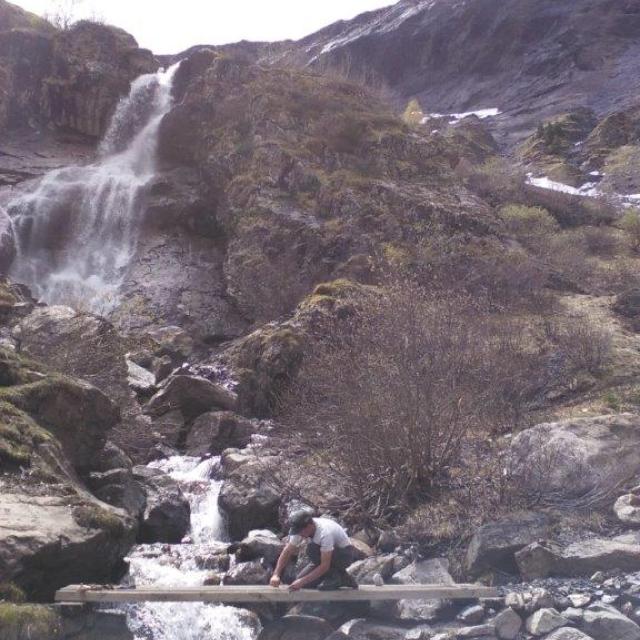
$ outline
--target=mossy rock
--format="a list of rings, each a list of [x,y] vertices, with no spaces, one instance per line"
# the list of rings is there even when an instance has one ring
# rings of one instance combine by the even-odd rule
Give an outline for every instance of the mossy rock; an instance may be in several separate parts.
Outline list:
[[[23,590],[12,582],[0,583],[0,602],[6,602],[16,604],[22,603],[26,600],[26,596]]]
[[[24,412],[6,401],[0,401],[0,463],[8,468],[24,466],[31,466],[33,454],[39,445],[53,441],[51,434],[40,426]]]
[[[5,640],[57,640],[62,637],[62,625],[60,617],[51,608],[40,605],[19,605],[7,603],[0,603],[0,639]]]
[[[27,384],[42,379],[44,370],[42,366],[30,360],[19,355],[10,349],[0,348],[0,387]]]
[[[81,526],[88,529],[96,529],[104,531],[115,537],[120,537],[126,534],[123,522],[119,517],[105,509],[92,505],[84,505],[76,507],[73,511],[73,519]]]

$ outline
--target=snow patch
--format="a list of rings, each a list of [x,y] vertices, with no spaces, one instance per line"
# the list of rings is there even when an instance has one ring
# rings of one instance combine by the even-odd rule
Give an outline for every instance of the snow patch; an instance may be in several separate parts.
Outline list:
[[[492,107],[494,108],[479,109],[479,110],[460,113],[445,114],[433,113],[426,115],[422,120],[423,125],[429,121],[429,120],[434,119],[446,118],[451,122],[458,122],[461,120],[470,116],[475,116],[481,119],[498,116],[502,113],[498,108]]]
[[[534,178],[532,174],[528,174],[527,183],[540,188],[569,194],[578,196],[589,197],[595,197],[603,194],[597,189],[597,183],[593,182],[588,182],[577,188],[566,184],[554,181],[546,177]]]

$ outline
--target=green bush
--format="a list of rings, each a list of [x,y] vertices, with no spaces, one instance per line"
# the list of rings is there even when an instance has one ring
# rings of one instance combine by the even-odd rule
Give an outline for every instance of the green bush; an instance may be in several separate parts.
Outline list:
[[[620,225],[627,234],[632,249],[636,252],[640,252],[640,209],[636,208],[628,210],[622,218],[620,222]]]
[[[518,239],[521,243],[530,248],[537,248],[559,229],[557,221],[551,216],[547,210],[541,207],[534,207],[515,204],[510,204],[501,208],[499,215],[503,222],[507,231]]]

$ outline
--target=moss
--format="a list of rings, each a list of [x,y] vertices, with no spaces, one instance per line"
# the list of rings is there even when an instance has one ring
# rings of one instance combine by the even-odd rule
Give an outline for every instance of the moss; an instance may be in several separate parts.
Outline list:
[[[0,603],[0,637],[9,640],[55,640],[61,637],[61,621],[59,617],[51,608],[41,605],[20,605],[5,603]]]
[[[73,517],[76,523],[85,528],[90,529],[96,529],[107,532],[112,536],[121,536],[125,533],[125,529],[122,520],[114,514],[106,510],[94,505],[82,505],[73,509]]]
[[[2,601],[17,604],[22,603],[26,600],[26,596],[23,590],[12,582],[0,583],[0,601]]]
[[[24,384],[32,382],[36,379],[40,378],[44,368],[34,362],[19,355],[10,349],[0,348],[0,386],[8,386]]]
[[[358,284],[346,279],[338,279],[333,281],[317,285],[314,290],[312,296],[326,296],[339,299],[343,299],[352,295],[360,290],[363,285]]]
[[[30,465],[34,449],[40,444],[52,440],[52,436],[45,430],[40,427],[25,413],[8,402],[0,401],[0,462],[11,465],[24,466]]]

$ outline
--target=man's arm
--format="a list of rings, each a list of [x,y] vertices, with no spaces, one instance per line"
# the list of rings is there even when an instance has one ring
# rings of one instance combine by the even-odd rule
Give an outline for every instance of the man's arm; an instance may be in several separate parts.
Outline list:
[[[282,551],[279,557],[273,574],[270,581],[270,585],[274,587],[279,587],[281,582],[281,577],[292,556],[296,553],[298,549],[296,545],[288,543]]]
[[[320,564],[310,572],[301,578],[292,583],[289,588],[294,591],[298,590],[313,582],[325,574],[329,570],[333,553],[333,549],[329,551],[321,551],[321,557]]]

